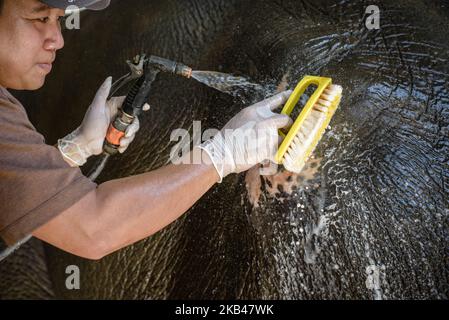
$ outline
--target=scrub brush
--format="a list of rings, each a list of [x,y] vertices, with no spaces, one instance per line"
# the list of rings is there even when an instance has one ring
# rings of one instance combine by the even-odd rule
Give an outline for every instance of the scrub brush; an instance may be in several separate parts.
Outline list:
[[[299,173],[303,168],[306,162],[316,147],[323,135],[340,102],[342,94],[342,87],[338,85],[333,85],[331,78],[311,76],[305,76],[299,83],[282,110],[282,114],[290,115],[297,104],[301,96],[310,85],[318,86],[311,96],[287,133],[282,130],[278,132],[284,139],[277,152],[275,160],[278,164],[282,164],[289,171]]]

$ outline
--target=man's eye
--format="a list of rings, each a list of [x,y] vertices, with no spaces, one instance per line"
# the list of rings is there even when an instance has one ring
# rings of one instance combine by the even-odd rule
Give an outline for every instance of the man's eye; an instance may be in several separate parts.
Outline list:
[[[50,17],[46,17],[42,18],[34,19],[40,22],[44,23],[48,22],[49,18]]]

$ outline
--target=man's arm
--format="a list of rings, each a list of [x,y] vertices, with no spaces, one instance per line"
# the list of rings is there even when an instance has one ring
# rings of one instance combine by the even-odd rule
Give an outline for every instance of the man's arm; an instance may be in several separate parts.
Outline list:
[[[160,230],[175,220],[185,212],[208,190],[220,179],[213,165],[204,160],[202,164],[191,164],[169,165],[154,171],[126,178],[114,180],[101,184],[96,190],[92,191],[71,207],[34,232],[33,235],[65,251],[90,259],[98,259],[117,250],[149,236]],[[208,157],[205,153],[203,159]]]
[[[287,115],[279,114],[272,112],[287,101],[291,91],[286,91],[242,110],[227,123],[221,131],[196,149],[201,153],[202,164],[172,165],[147,173],[127,178],[110,181],[102,184],[74,205],[33,233],[37,237],[64,250],[87,258],[98,259],[112,252],[149,236],[168,225],[189,209],[209,188],[229,174],[243,172],[265,159],[274,159],[278,143],[278,130],[291,125],[292,121]],[[96,140],[100,151],[105,136],[100,135]],[[104,121],[104,133],[109,122]],[[252,136],[258,140],[249,141]],[[193,155],[187,154],[185,160]],[[100,101],[106,101],[105,95]],[[247,136],[243,133],[255,133]],[[84,137],[85,141],[93,141]]]

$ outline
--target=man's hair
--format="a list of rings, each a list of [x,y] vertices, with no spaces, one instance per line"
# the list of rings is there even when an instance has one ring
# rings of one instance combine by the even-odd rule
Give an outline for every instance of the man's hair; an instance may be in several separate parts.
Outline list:
[[[0,14],[1,14],[4,2],[4,0],[0,0]]]

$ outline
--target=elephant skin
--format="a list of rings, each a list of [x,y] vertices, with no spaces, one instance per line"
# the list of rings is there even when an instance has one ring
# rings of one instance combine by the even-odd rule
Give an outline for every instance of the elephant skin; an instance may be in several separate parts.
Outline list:
[[[213,70],[247,76],[268,88],[243,101],[190,80],[160,74],[150,97],[151,110],[141,118],[141,131],[127,152],[110,160],[98,182],[154,170],[167,163],[171,147],[170,134],[176,128],[191,129],[194,120],[201,120],[202,128],[219,128],[246,105],[274,92],[276,88],[293,88],[305,74],[329,76],[344,89],[342,101],[305,174],[294,175],[281,171],[274,176],[259,176],[258,172],[230,176],[215,186],[180,219],[151,237],[97,261],[87,261],[46,245],[46,263],[54,297],[68,299],[446,299],[449,294],[449,90],[449,42],[446,32],[449,28],[449,7],[444,1],[404,0],[395,1],[223,0],[117,0],[105,12],[89,12],[81,17],[81,31],[65,31],[66,44],[45,87],[38,92],[21,95],[33,122],[51,143],[76,128],[101,81],[108,75],[117,77],[126,72],[125,60],[142,51],[182,62],[200,70]],[[375,4],[380,8],[380,30],[369,30],[364,24],[366,6]],[[81,276],[81,289],[69,291],[65,285],[67,265],[78,265]]]

